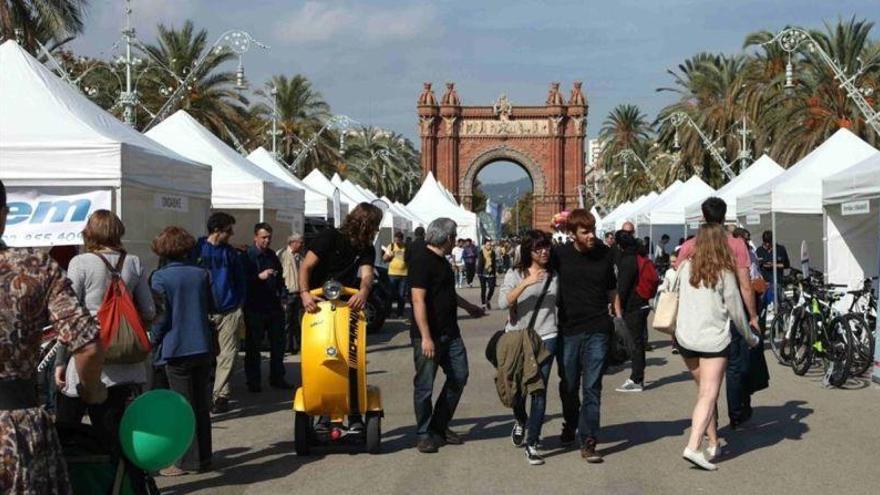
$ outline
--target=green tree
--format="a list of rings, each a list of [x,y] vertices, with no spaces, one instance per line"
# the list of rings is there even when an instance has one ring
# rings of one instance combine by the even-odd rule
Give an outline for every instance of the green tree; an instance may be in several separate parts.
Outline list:
[[[411,142],[398,133],[367,126],[348,132],[343,157],[345,164],[341,171],[347,178],[381,196],[386,196],[392,200],[404,202],[408,201],[410,192],[418,189],[418,183],[420,162],[418,153]]]
[[[15,39],[15,29],[22,29],[23,45],[30,53],[39,54],[38,42],[42,43],[51,50],[69,41],[82,32],[85,10],[88,5],[88,0],[5,0],[0,3],[0,33],[4,39]]]

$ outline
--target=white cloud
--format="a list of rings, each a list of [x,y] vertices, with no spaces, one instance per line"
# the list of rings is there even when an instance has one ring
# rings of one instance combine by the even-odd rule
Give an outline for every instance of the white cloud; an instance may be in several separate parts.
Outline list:
[[[151,33],[157,24],[161,23],[178,27],[183,24],[183,20],[194,17],[200,6],[198,0],[143,0],[132,2],[132,18],[134,26],[140,30],[145,29]],[[121,1],[114,1],[99,11],[99,21],[102,26],[120,29],[124,28],[126,4]]]
[[[308,1],[299,9],[277,23],[274,31],[277,38],[283,42],[298,43],[313,43],[324,42],[340,36],[351,37],[376,42],[409,40],[419,36],[428,29],[436,30],[437,26],[432,26],[437,16],[437,10],[430,4],[414,5],[402,8],[386,7],[373,7],[369,5],[356,5],[346,1]]]

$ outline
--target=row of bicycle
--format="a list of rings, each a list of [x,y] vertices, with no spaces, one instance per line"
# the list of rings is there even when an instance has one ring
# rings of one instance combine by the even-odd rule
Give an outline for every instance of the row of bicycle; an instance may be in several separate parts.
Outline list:
[[[777,302],[769,306],[767,316],[770,346],[774,354],[780,363],[791,367],[795,374],[803,376],[813,367],[821,365],[824,372],[824,384],[835,387],[841,387],[852,377],[862,377],[874,364],[875,332],[877,318],[877,295],[873,287],[878,277],[864,280],[861,288],[852,291],[842,285],[825,283],[821,272],[810,270],[807,276],[796,270],[792,270],[781,282]]]

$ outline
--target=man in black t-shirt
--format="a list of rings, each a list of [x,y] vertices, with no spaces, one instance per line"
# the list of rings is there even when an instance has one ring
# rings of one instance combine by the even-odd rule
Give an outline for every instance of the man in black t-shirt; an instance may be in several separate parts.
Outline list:
[[[595,237],[595,218],[585,209],[574,209],[567,218],[567,227],[574,241],[557,248],[554,253],[559,286],[558,304],[561,339],[558,344],[557,359],[559,365],[560,389],[564,420],[561,438],[564,445],[575,441],[575,428],[581,444],[581,455],[589,463],[603,462],[596,449],[599,427],[602,381],[610,336],[614,325],[609,308],[618,319],[622,317],[621,305],[616,289],[617,283],[614,268],[614,252]],[[583,381],[583,404],[578,396]]]
[[[462,444],[462,439],[448,428],[468,378],[468,367],[467,356],[457,320],[457,307],[463,308],[474,318],[485,315],[482,309],[458,296],[455,290],[455,275],[445,256],[450,253],[455,243],[457,226],[450,218],[438,218],[429,225],[425,238],[426,246],[421,253],[413,253],[418,261],[409,266],[408,277],[412,292],[412,302],[414,317],[410,332],[413,348],[416,375],[414,381],[414,401],[418,439],[417,449],[423,453],[435,453],[442,444]],[[438,368],[444,371],[446,380],[436,403],[432,406],[433,387]]]
[[[362,311],[370,292],[374,276],[373,269],[375,254],[373,239],[378,231],[383,214],[379,208],[368,203],[360,203],[348,216],[340,229],[330,228],[323,231],[311,243],[300,267],[300,289],[303,308],[309,312],[317,312],[318,308],[314,297],[308,291],[320,287],[329,280],[335,280],[348,287],[359,288],[358,294],[349,297],[348,306],[355,311]]]

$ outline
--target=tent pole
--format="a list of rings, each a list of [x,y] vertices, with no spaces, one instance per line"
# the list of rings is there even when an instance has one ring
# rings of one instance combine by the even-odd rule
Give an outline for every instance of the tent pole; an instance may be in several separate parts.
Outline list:
[[[124,221],[123,218],[122,205],[122,201],[121,186],[114,188],[114,195],[116,214],[120,219]]]
[[[776,250],[777,242],[775,210],[770,212],[771,220],[771,229],[773,237],[771,245],[771,252],[772,259],[771,263],[772,269],[774,289],[773,293],[774,295],[774,309],[777,313],[779,310],[778,285],[778,272],[776,267],[777,257],[777,248]]]

